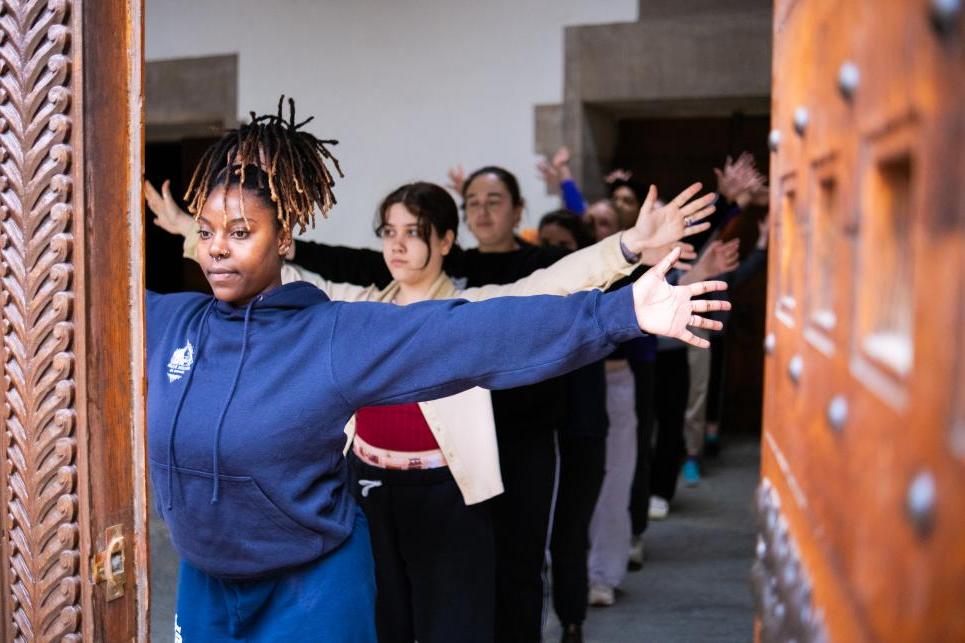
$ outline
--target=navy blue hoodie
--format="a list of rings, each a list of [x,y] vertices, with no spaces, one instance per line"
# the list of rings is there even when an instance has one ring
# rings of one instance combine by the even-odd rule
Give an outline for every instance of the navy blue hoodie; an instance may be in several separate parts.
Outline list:
[[[149,468],[159,509],[181,558],[212,576],[236,579],[258,578],[307,563],[338,547],[350,534],[355,506],[346,488],[343,427],[359,407],[437,399],[477,385],[489,388],[514,387],[556,376],[609,354],[616,344],[641,335],[633,312],[631,289],[605,295],[596,291],[564,297],[545,296],[495,299],[471,304],[460,300],[423,302],[403,307],[388,304],[331,302],[318,288],[298,281],[267,292],[240,308],[198,293],[147,296]]]

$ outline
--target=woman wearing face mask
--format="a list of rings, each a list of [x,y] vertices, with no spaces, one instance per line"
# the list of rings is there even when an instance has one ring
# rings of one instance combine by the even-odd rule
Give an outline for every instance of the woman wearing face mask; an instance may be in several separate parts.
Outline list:
[[[380,641],[493,640],[493,540],[488,504],[479,504],[502,491],[489,393],[478,388],[449,398],[416,404],[362,408],[349,425],[357,483],[356,493],[370,523],[378,590],[377,625]],[[548,293],[564,294],[580,288],[603,287],[635,268],[626,260],[617,236],[510,285],[458,290],[442,270],[443,259],[453,248],[458,225],[458,210],[452,198],[440,187],[427,183],[414,183],[397,188],[380,204],[377,231],[383,240],[383,258],[395,280],[385,289],[327,282],[319,276],[286,264],[282,271],[283,281],[309,280],[335,299],[381,301],[404,304],[430,299],[458,297],[472,300],[504,295]],[[650,202],[641,214],[641,226],[623,234],[625,251],[653,255],[643,240],[648,233],[660,241],[683,231],[681,214],[670,211],[652,212]],[[194,255],[194,235],[187,233],[187,255]]]

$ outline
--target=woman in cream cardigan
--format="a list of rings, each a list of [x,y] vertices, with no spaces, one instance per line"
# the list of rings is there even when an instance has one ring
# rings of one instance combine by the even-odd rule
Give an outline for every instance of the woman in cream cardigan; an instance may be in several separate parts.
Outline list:
[[[378,586],[376,617],[380,641],[490,641],[493,637],[494,561],[488,499],[503,492],[490,394],[476,387],[459,395],[415,404],[360,409],[346,427],[358,499],[369,521]],[[401,185],[380,204],[378,233],[382,240],[384,258],[395,280],[383,289],[331,282],[290,263],[283,266],[282,281],[309,281],[334,300],[383,302],[405,305],[432,299],[461,298],[471,300],[539,294],[564,295],[589,288],[605,288],[631,272],[640,262],[653,263],[683,236],[700,232],[706,224],[696,223],[711,212],[704,199],[686,202],[699,188],[689,190],[665,207],[654,210],[655,190],[641,209],[635,228],[610,237],[514,283],[461,289],[442,271],[443,258],[454,248],[458,226],[458,206],[444,189],[428,182]],[[147,183],[148,202],[162,228],[185,235],[185,257],[194,258],[197,236],[193,219],[179,210],[167,191],[163,198]]]

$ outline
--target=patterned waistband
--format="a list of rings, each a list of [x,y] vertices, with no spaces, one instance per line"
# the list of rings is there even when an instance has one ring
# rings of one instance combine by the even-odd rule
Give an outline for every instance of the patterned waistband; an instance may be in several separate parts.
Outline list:
[[[395,451],[384,449],[370,445],[356,435],[353,442],[353,452],[364,463],[378,468],[396,470],[422,470],[439,468],[448,466],[445,456],[440,449],[414,452]]]

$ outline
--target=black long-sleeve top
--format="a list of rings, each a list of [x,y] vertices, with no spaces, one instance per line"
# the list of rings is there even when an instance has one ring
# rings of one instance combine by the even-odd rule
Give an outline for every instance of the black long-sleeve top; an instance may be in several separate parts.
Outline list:
[[[517,239],[519,249],[508,252],[483,253],[476,249],[463,250],[457,247],[446,257],[443,268],[448,275],[455,279],[465,279],[465,287],[511,283],[553,263],[566,255],[566,250],[552,247],[538,247]],[[562,426],[566,416],[566,389],[562,378],[556,378],[536,384],[512,389],[493,391],[492,396],[497,433],[552,429]],[[296,253],[294,262],[332,281],[385,287],[392,279],[381,253],[374,250],[330,246],[312,242],[296,241]],[[527,322],[524,320],[505,320],[510,324]]]

